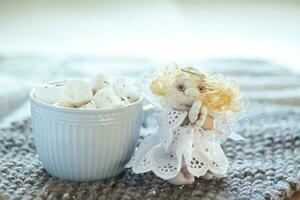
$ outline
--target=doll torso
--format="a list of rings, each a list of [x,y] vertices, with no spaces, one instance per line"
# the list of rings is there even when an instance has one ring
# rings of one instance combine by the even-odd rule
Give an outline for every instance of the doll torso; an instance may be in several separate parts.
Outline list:
[[[170,179],[175,177],[180,171],[180,170],[184,164],[190,173],[195,176],[198,177],[205,175],[208,171],[212,172],[215,176],[223,176],[226,172],[228,167],[228,163],[223,151],[218,140],[214,138],[224,135],[228,135],[222,130],[217,130],[217,129],[206,131],[194,125],[184,123],[188,113],[187,111],[179,111],[168,107],[161,111],[159,122],[159,132],[148,137],[142,143],[127,167],[131,167],[135,173],[143,173],[151,170],[158,176],[164,179]],[[220,123],[222,120],[217,119],[214,128],[221,128]]]

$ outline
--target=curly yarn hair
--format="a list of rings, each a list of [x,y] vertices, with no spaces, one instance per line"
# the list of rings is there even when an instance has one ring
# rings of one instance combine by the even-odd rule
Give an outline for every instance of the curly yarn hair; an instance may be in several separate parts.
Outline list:
[[[153,93],[158,96],[165,96],[168,88],[175,81],[177,76],[184,74],[188,74],[197,78],[201,81],[202,85],[205,89],[201,93],[200,97],[203,104],[207,106],[208,111],[211,115],[218,114],[225,114],[229,112],[234,112],[236,113],[242,111],[244,108],[244,102],[241,94],[240,89],[237,83],[231,79],[223,75],[219,74],[214,74],[206,73],[202,72],[197,69],[192,67],[182,68],[175,64],[171,66],[170,65],[166,66],[163,70],[158,71],[155,75],[155,78],[152,82],[150,87]]]

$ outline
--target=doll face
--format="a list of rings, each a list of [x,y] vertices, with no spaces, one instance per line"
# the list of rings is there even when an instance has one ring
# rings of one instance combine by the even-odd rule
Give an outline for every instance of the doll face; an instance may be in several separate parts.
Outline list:
[[[183,73],[183,74],[177,76],[174,81],[168,88],[166,94],[166,103],[170,105],[173,108],[179,110],[185,110],[185,111],[189,110],[191,106],[195,100],[201,99],[201,93],[203,93],[205,89],[202,78],[196,75],[187,73]]]

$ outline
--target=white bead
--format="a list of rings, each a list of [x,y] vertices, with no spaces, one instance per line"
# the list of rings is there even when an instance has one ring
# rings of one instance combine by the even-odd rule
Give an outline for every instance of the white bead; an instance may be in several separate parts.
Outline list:
[[[105,89],[98,90],[98,91],[95,95],[92,100],[93,100],[96,105],[97,108],[114,108],[126,106],[126,104],[114,93],[113,89],[109,88],[103,88]]]
[[[43,86],[39,86],[35,88],[34,93],[34,97],[43,102],[49,104],[53,104],[58,101],[62,98],[62,91],[63,87],[61,86],[45,85]]]
[[[138,100],[140,97],[138,92],[136,88],[134,87],[123,78],[121,78],[114,81],[113,87],[116,94],[118,96],[121,98],[122,97],[126,97],[130,103],[131,103]]]
[[[78,80],[70,80],[65,83],[63,90],[63,99],[67,102],[68,102],[75,106],[80,106],[90,101],[93,95],[92,91],[89,86],[85,82]]]
[[[94,93],[95,93],[99,90],[102,89],[108,85],[109,85],[110,80],[109,82],[108,78],[101,74],[99,74],[97,75],[92,78],[91,79],[89,83],[90,86]]]

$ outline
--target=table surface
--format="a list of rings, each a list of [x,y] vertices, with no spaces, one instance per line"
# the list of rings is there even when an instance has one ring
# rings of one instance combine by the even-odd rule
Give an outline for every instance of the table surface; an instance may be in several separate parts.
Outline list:
[[[285,66],[264,61],[242,60],[225,60],[220,61],[212,61],[205,64],[210,71],[215,71],[226,74],[240,82],[242,88],[245,92],[245,96],[249,99],[250,104],[257,104],[261,106],[259,107],[265,109],[268,105],[281,106],[286,106],[287,110],[297,110],[300,105],[300,92],[296,92],[300,90],[300,78],[298,75],[288,71]],[[27,102],[19,108],[17,108],[15,112],[11,113],[1,120],[1,126],[7,126],[11,122],[16,120],[18,121],[29,116],[29,106]],[[287,197],[291,199],[300,199],[300,193],[298,192],[293,195],[289,194]],[[81,71],[75,75],[78,76],[85,73]],[[76,66],[77,71],[81,66]],[[1,64],[6,64],[3,60]],[[72,71],[72,67],[68,69]],[[22,100],[22,102],[26,102],[26,100]],[[13,107],[17,105],[13,105]]]

